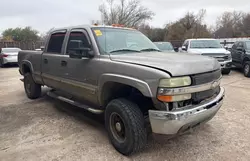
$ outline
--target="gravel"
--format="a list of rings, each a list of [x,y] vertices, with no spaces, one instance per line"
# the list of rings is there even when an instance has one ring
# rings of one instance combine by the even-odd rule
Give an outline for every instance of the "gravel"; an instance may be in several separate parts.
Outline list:
[[[125,157],[116,151],[109,142],[104,126],[103,115],[94,115],[65,103],[47,97],[45,93],[48,89],[43,89],[43,97],[36,100],[29,100],[24,93],[23,84],[19,79],[21,78],[17,67],[1,68],[0,71],[0,161],[7,161],[23,160],[28,161],[38,161],[42,160],[47,161],[96,160],[143,160],[178,160],[200,160],[204,161],[219,160],[249,160],[250,156],[250,93],[250,83],[249,79],[244,77],[239,71],[234,71],[228,76],[223,76],[222,85],[226,90],[226,95],[223,106],[216,116],[208,123],[196,129],[191,133],[169,140],[156,141],[150,137],[147,148],[142,152],[129,157]]]

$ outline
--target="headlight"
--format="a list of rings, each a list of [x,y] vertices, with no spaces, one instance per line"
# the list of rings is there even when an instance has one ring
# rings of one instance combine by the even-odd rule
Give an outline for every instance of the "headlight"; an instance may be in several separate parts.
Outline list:
[[[185,77],[172,78],[166,79],[161,79],[159,83],[159,87],[180,87],[187,86],[191,85],[191,78],[189,76],[185,76]]]

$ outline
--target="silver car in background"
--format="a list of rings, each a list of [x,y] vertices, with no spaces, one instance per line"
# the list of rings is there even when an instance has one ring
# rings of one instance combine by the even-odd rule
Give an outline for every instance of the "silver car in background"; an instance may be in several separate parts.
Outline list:
[[[0,51],[0,67],[4,67],[4,65],[9,64],[17,64],[18,60],[17,61],[18,52],[22,50],[18,48],[1,48]]]

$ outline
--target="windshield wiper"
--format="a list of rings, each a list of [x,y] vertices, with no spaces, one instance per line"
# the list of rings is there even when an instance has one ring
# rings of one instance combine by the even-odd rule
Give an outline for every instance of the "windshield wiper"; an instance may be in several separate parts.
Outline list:
[[[109,53],[120,52],[125,52],[123,51],[128,52],[141,52],[137,50],[127,49],[117,49],[119,50],[114,50],[109,52]]]
[[[155,51],[162,52],[160,50],[153,48],[149,48],[140,50],[141,51]]]

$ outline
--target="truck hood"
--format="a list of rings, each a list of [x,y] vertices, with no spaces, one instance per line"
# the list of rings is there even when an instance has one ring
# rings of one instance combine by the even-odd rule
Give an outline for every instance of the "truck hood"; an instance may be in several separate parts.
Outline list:
[[[198,55],[192,55],[184,53],[171,53],[149,52],[145,52],[143,53],[126,54],[114,55],[110,55],[110,59],[114,61],[116,61],[146,66],[158,69],[165,71],[169,73],[173,76],[180,76],[189,75],[208,72],[220,69],[220,65],[219,65],[218,61],[212,58]]]

